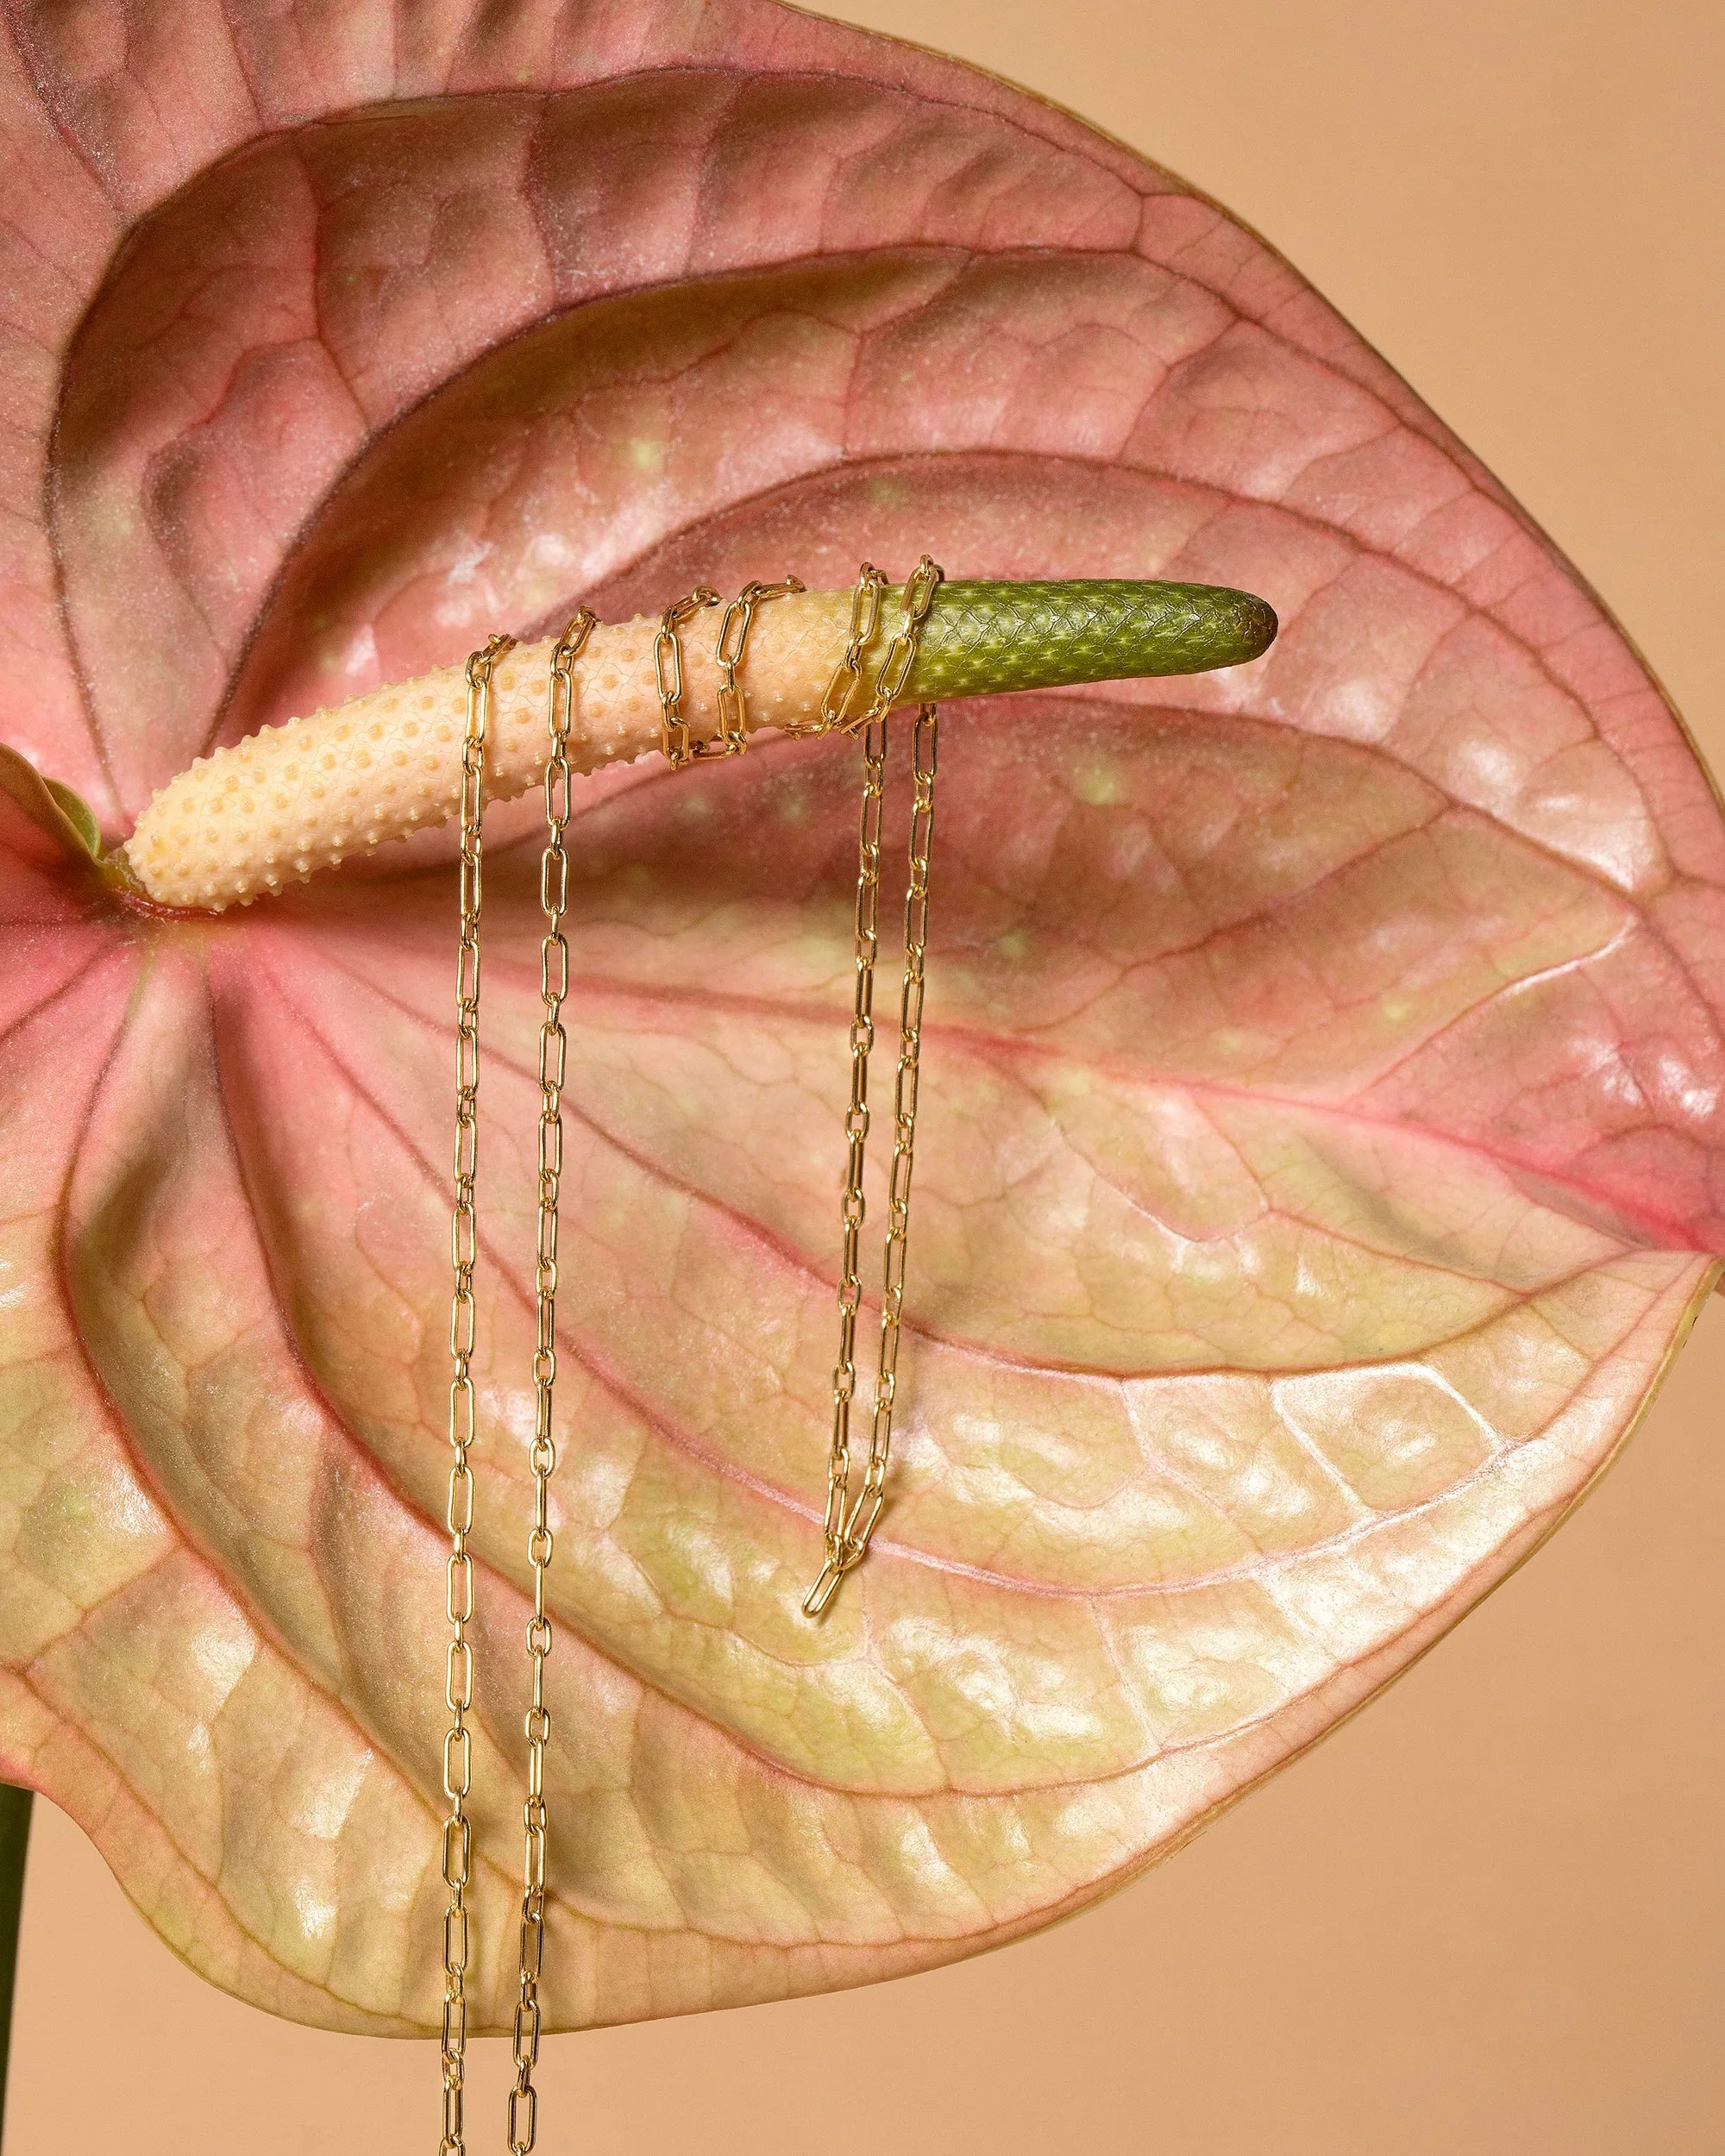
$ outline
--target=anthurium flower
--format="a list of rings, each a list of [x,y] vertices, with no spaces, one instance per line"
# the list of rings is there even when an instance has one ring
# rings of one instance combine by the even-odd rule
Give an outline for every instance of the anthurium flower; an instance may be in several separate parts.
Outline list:
[[[771,4],[34,10],[13,18],[4,89],[7,652],[0,737],[0,1771],[47,1792],[87,1828],[167,1940],[212,1980],[277,2011],[331,2027],[426,2033],[436,2026],[443,1904],[439,1856],[454,883],[447,832],[427,833],[238,912],[152,913],[97,859],[211,745],[436,667],[588,604],[608,620],[787,571],[842,590],[862,559],[974,578],[1164,577],[1261,593],[1283,624],[1248,667],[948,706],[918,1168],[890,1504],[866,1564],[812,1625],[800,1608],[819,1564],[841,1123],[847,1080],[855,755],[794,741],[679,774],[637,763],[582,780],[572,826],[547,2017],[614,2021],[840,1987],[992,1946],[1084,1905],[1151,1862],[1389,1681],[1552,1530],[1626,1435],[1715,1273],[1723,1222],[1720,1020],[1725,827],[1677,718],[1596,602],[1503,492],[1320,298],[1223,210],[1082,125],[993,78]],[[478,2018],[505,2021],[514,1993],[538,1013],[537,830],[530,797],[489,823],[476,1546]]]

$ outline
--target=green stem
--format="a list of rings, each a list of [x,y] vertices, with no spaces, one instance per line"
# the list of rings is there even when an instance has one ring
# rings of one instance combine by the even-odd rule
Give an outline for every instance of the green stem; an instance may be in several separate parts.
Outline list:
[[[0,1783],[0,2130],[3,2127],[22,1908],[33,1796],[29,1790]]]

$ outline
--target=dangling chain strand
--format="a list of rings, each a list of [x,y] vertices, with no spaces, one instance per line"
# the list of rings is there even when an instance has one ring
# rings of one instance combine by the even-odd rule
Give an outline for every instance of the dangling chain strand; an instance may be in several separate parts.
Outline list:
[[[822,704],[823,720],[846,731],[862,731],[864,755],[854,946],[856,981],[850,1034],[851,1086],[844,1124],[847,1150],[841,1210],[838,1353],[833,1373],[833,1410],[824,1533],[826,1561],[802,1604],[810,1617],[824,1614],[845,1573],[861,1562],[884,1503],[903,1292],[914,1137],[938,719],[933,705],[922,705],[914,727],[913,811],[888,1232],[884,1259],[881,1326],[869,1461],[862,1489],[850,1495],[850,1420],[856,1385],[855,1332],[861,1297],[858,1250],[866,1207],[862,1182],[869,1131],[868,1062],[874,1042],[873,977],[878,950],[880,848],[889,709],[910,680],[923,626],[943,576],[940,569],[925,555],[903,592],[901,620],[866,708],[853,718],[849,713],[862,678],[862,654],[876,629],[884,578],[865,563],[854,596],[850,639]]]
[[[567,753],[574,696],[573,670],[598,619],[582,608],[555,646],[549,663],[548,707],[549,751],[543,780],[548,837],[541,868],[541,903],[549,927],[542,944],[542,1022],[539,1056],[538,1193],[536,1263],[536,1341],[533,1363],[536,1424],[529,1457],[534,1481],[534,1517],[526,1547],[533,1579],[533,1614],[526,1627],[531,1700],[524,1718],[528,1763],[524,1815],[524,1883],[519,1935],[518,1993],[513,2023],[515,2084],[509,2096],[508,2146],[512,2156],[530,2156],[536,2139],[536,2091],[531,2077],[538,2059],[542,2018],[538,1991],[543,1963],[547,1821],[543,1760],[551,1724],[544,1697],[545,1664],[553,1643],[545,1590],[554,1546],[549,1516],[549,1487],[556,1457],[553,1435],[560,1185],[562,1165],[561,1100],[568,1049],[561,1011],[568,987],[568,950],[561,924],[568,900],[568,861],[562,839],[571,812],[571,775]]]
[[[445,1605],[451,1630],[447,1655],[446,1701],[451,1718],[443,1739],[443,1789],[449,1804],[442,1836],[442,1870],[448,1894],[444,1924],[444,1993],[442,2039],[443,2090],[441,2156],[465,2156],[463,2112],[469,1921],[467,1897],[471,1854],[471,1827],[465,1806],[471,1789],[471,1737],[466,1719],[473,1702],[472,1654],[466,1633],[474,1610],[472,1561],[467,1546],[474,1514],[474,1480],[467,1456],[474,1436],[474,1391],[469,1368],[474,1344],[474,1276],[477,1250],[475,1188],[479,1094],[483,789],[493,671],[513,640],[496,635],[467,662],[467,696],[461,797],[460,931],[457,992],[458,1029],[450,1344],[453,1368],[449,1395],[448,1435],[452,1455],[446,1512],[450,1542]]]
[[[914,793],[908,853],[910,871],[905,915],[905,965],[901,987],[899,1053],[894,1085],[894,1150],[890,1171],[888,1225],[884,1252],[881,1333],[869,1453],[863,1489],[844,1532],[853,1565],[865,1551],[884,1503],[884,1488],[890,1447],[906,1255],[917,1106],[928,912],[928,882],[938,752],[938,708],[931,704],[920,706],[914,724],[913,749]]]
[[[824,1531],[828,1562],[803,1605],[810,1616],[823,1610],[844,1567],[836,1564],[843,1549],[850,1482],[849,1425],[856,1384],[855,1335],[862,1294],[859,1268],[860,1234],[866,1212],[863,1178],[869,1119],[867,1090],[869,1059],[874,1039],[872,1002],[875,963],[878,950],[878,912],[887,724],[884,718],[869,727],[864,737],[864,773],[859,821],[859,865],[854,924],[855,986],[850,1037],[850,1093],[844,1121],[847,1151],[841,1206],[840,1275],[837,1295],[839,1315],[838,1350],[832,1378],[833,1406]]]

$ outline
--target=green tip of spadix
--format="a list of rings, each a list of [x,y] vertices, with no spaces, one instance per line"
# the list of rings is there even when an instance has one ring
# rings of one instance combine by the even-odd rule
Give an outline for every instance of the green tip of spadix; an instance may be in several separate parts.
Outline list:
[[[1190,674],[1241,664],[1260,656],[1276,637],[1277,617],[1265,600],[1239,590],[1196,584],[1112,580],[1063,581],[950,581],[937,590],[906,692],[910,698],[938,699],[1148,676]],[[884,623],[895,617],[896,591],[882,611]]]

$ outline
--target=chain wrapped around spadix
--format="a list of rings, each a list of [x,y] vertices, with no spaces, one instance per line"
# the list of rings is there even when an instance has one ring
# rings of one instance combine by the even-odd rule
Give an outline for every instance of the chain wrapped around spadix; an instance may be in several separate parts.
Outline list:
[[[459,809],[467,684],[459,663],[261,731],[197,761],[159,792],[141,814],[125,849],[127,864],[147,897],[162,906],[214,912],[254,900],[351,856],[448,820]],[[898,704],[1227,667],[1258,657],[1276,636],[1276,614],[1264,600],[1226,586],[1087,579],[1063,582],[950,581],[939,587]],[[820,731],[822,699],[845,646],[853,599],[850,592],[786,592],[757,611],[737,680],[746,691],[747,729]],[[662,711],[655,662],[658,617],[597,627],[575,671],[568,761],[576,774],[630,761],[662,747]],[[544,682],[554,638],[513,648],[496,669],[486,774],[486,798],[510,799],[541,781],[545,764]],[[718,610],[684,628],[682,719],[693,740],[722,742],[736,727],[716,645],[722,617]],[[862,657],[870,676],[886,658],[900,588],[887,587],[878,630]]]

